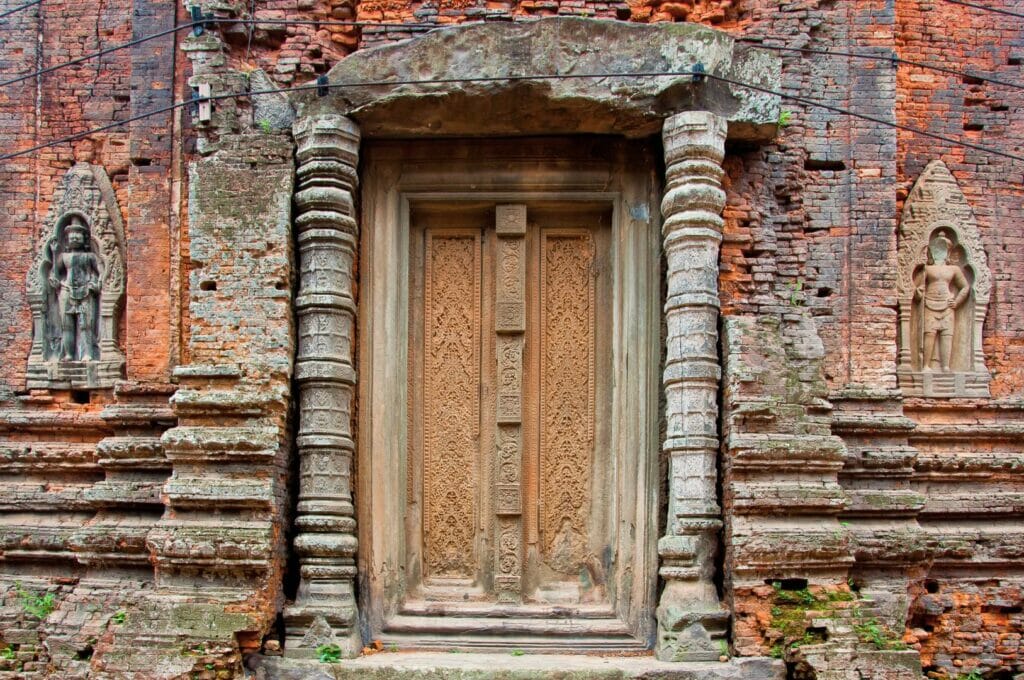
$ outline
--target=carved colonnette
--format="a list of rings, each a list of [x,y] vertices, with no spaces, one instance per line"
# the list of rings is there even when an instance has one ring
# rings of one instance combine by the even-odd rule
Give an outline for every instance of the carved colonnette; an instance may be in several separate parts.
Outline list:
[[[319,115],[300,119],[294,127],[298,159],[295,227],[299,245],[300,290],[296,301],[299,329],[296,372],[299,394],[298,448],[300,460],[300,484],[294,546],[300,557],[300,585],[296,602],[285,609],[289,653],[312,654],[318,645],[336,639],[348,655],[360,651],[355,595],[356,524],[350,485],[354,444],[351,424],[356,376],[354,366],[354,329],[356,308],[353,281],[358,230],[354,205],[359,143],[359,127],[341,115]]]
[[[720,371],[717,347],[718,329],[718,258],[726,193],[721,189],[722,165],[727,127],[725,119],[709,112],[684,112],[665,119],[663,132],[667,188],[662,202],[664,249],[667,262],[667,296],[665,310],[667,333],[664,378],[666,437],[664,448],[669,456],[669,501],[666,531],[658,546],[665,588],[658,608],[658,657],[664,660],[717,660],[720,650],[711,640],[724,638],[728,615],[719,602],[714,579],[721,515],[717,500],[718,410],[717,402]]]
[[[80,161],[68,171],[58,186],[44,224],[27,282],[27,295],[33,319],[33,340],[28,360],[27,383],[28,388],[80,389],[109,388],[123,376],[125,359],[117,341],[117,326],[125,289],[125,238],[121,215],[112,186],[102,167]]]

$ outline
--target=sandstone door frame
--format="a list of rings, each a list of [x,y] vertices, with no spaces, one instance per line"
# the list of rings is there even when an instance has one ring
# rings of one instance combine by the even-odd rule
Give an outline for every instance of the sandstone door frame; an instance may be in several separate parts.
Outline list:
[[[714,660],[729,623],[713,580],[722,514],[717,501],[718,393],[721,370],[718,352],[718,262],[725,194],[721,186],[726,137],[754,142],[771,140],[777,130],[779,99],[710,78],[690,78],[684,73],[699,63],[707,73],[778,90],[781,66],[778,57],[737,44],[727,34],[691,24],[638,25],[567,17],[506,24],[482,23],[429,32],[421,37],[355,53],[330,71],[328,95],[296,94],[297,184],[295,198],[300,285],[296,303],[299,331],[296,367],[300,484],[294,546],[301,567],[297,600],[285,609],[288,654],[310,656],[323,641],[337,641],[348,654],[357,654],[370,627],[361,630],[356,581],[363,592],[371,588],[355,559],[373,546],[360,545],[351,482],[356,446],[356,392],[378,372],[372,363],[356,375],[356,334],[366,327],[367,306],[356,307],[356,281],[375,266],[372,254],[356,266],[361,230],[356,208],[361,130],[374,139],[599,134],[643,138],[661,132],[664,155],[662,251],[665,255],[667,295],[660,323],[667,329],[661,391],[646,407],[663,404],[665,429],[662,450],[668,462],[668,517],[649,516],[647,525],[664,527],[658,545],[658,573],[664,584],[657,608],[656,654],[664,660]],[[529,74],[599,72],[612,64],[623,76],[533,80]],[[685,75],[668,77],[628,76],[637,66]],[[388,251],[394,262],[404,262],[404,253]],[[649,582],[636,587],[654,589],[654,578],[644,573]],[[446,159],[435,159],[435,171],[444,170]],[[401,219],[393,201],[391,219]],[[389,331],[402,332],[392,319]],[[372,524],[373,513],[358,519]]]
[[[643,144],[621,140],[566,140],[517,140],[368,144],[364,158],[361,252],[359,389],[357,521],[359,529],[360,604],[372,637],[387,637],[388,620],[395,614],[404,595],[407,423],[409,229],[410,201],[485,201],[503,204],[543,201],[604,203],[612,207],[612,299],[597,302],[612,309],[612,447],[616,470],[615,497],[618,501],[615,588],[624,590],[617,599],[617,613],[643,647],[653,634],[659,484],[657,475],[660,299],[658,202],[661,198],[655,158]],[[604,149],[608,158],[595,157],[592,148]],[[621,527],[635,527],[632,537]]]

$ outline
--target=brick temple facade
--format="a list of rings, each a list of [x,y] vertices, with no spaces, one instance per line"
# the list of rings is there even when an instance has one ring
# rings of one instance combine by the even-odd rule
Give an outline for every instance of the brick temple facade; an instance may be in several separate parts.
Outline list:
[[[227,0],[189,5],[160,0],[6,2],[0,7],[1,153],[28,152],[0,162],[5,247],[0,269],[0,678],[437,677],[570,677],[1004,679],[1024,677],[1024,159],[1024,24],[976,4],[1024,15],[1024,2],[959,3],[946,0],[519,0]]]

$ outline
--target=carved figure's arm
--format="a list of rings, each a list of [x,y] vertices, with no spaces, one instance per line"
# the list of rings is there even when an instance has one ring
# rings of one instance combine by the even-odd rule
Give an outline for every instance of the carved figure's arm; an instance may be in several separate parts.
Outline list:
[[[956,308],[960,306],[966,299],[970,292],[970,288],[967,280],[960,269],[957,270],[954,277],[954,284],[958,287],[958,291],[950,307]]]
[[[95,292],[100,292],[102,277],[97,256],[93,253],[89,258],[90,275],[89,280],[89,289]]]
[[[66,268],[64,262],[63,254],[58,251],[55,255],[49,277],[49,283],[54,288],[59,288],[61,285],[66,275]]]

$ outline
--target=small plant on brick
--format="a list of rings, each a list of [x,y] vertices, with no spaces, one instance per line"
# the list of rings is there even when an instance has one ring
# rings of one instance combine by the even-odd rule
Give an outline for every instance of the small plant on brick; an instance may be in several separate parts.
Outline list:
[[[871,644],[880,650],[903,650],[907,649],[907,645],[900,640],[893,632],[873,618],[859,623],[855,623],[853,627],[861,642]]]
[[[272,132],[272,126],[270,121],[266,119],[261,119],[256,123],[262,132],[268,134]]]
[[[792,117],[792,112],[784,110],[780,110],[777,122],[779,128],[785,127],[790,124]]]
[[[125,623],[127,617],[127,613],[122,610],[118,610],[112,617],[110,621],[116,625],[120,625]]]
[[[53,593],[46,593],[42,595],[37,595],[26,590],[22,587],[20,583],[15,583],[16,592],[21,602],[21,607],[24,613],[35,618],[42,620],[46,618],[54,609],[56,605],[55,601],[55,597]]]
[[[0,659],[11,660],[15,658],[15,651],[12,647],[8,646],[0,650]]]
[[[340,661],[342,651],[339,645],[331,643],[333,644],[320,645],[316,649],[317,656],[320,662],[325,663],[334,663]]]

